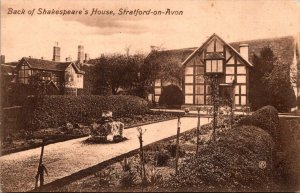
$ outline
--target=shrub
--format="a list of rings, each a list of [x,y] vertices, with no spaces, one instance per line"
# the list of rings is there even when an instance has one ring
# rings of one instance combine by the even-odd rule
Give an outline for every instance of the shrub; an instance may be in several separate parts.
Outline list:
[[[94,176],[98,178],[99,185],[103,186],[108,187],[112,181],[112,177],[113,169],[112,167],[108,167],[107,169],[104,169],[94,174]]]
[[[124,171],[124,172],[121,177],[120,182],[120,184],[124,187],[130,187],[134,185],[137,177],[136,174],[136,172],[132,170],[128,170],[130,171]]]
[[[157,152],[156,157],[156,165],[159,166],[166,166],[168,161],[170,158],[170,156],[167,151],[160,151],[162,152]]]
[[[166,148],[168,152],[169,152],[172,157],[176,157],[176,150],[177,148],[176,143],[171,143],[167,144]],[[179,149],[178,153],[179,151],[179,156],[182,157],[183,157],[185,153],[184,149],[182,149],[179,145]]]
[[[245,117],[240,120],[238,124],[241,125],[253,125],[258,127],[262,129],[267,131],[273,137],[277,138],[277,133],[279,125],[279,121],[278,112],[274,107],[270,106],[265,106],[258,110],[253,113],[252,115],[248,116]]]
[[[152,166],[152,167],[148,165],[146,168],[146,184],[148,185],[152,185],[161,183],[163,180],[163,176],[159,171],[158,172],[156,168]]]
[[[136,169],[134,163],[128,161],[126,157],[125,158],[123,162],[121,162],[123,172],[121,176],[120,182],[121,186],[125,187],[129,187],[133,186],[136,182],[138,177],[138,174]]]
[[[215,143],[211,143],[203,148],[201,152],[201,156],[191,157],[184,161],[183,165],[179,170],[178,174],[166,182],[166,186],[172,188],[180,189],[182,188],[195,187],[195,190],[210,191],[249,191],[254,190],[258,191],[263,190],[267,190],[271,182],[271,164],[272,156],[271,152],[274,144],[270,135],[265,131],[259,128],[252,126],[242,126],[228,130],[221,135],[219,140]],[[259,167],[259,161],[266,161],[267,166],[264,170]]]
[[[95,95],[85,96],[72,96],[55,95],[51,96],[46,96],[38,101],[34,108],[30,114],[32,116],[32,127],[38,128],[43,127],[56,127],[62,125],[66,122],[75,123],[91,123],[92,121],[101,117],[102,111],[107,110],[112,111],[114,117],[127,116],[132,116],[138,114],[145,114],[148,110],[148,105],[146,101],[138,97],[134,96],[118,96],[114,95],[110,96],[99,96]],[[27,103],[27,107],[24,108],[28,110],[32,103]],[[31,119],[27,119],[29,122]]]
[[[169,85],[165,87],[164,87],[162,91],[161,95],[159,99],[159,105],[166,105],[170,106],[175,105],[182,105],[183,103],[183,94],[179,87],[174,85]]]

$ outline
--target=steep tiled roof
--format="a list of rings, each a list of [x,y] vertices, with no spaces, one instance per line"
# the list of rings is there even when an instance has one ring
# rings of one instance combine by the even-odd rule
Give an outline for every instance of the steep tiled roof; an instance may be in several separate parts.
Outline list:
[[[290,64],[292,64],[294,53],[294,43],[295,39],[291,36],[286,36],[286,37],[263,39],[244,41],[229,43],[235,50],[239,51],[239,45],[245,43],[249,45],[249,62],[252,63],[254,54],[259,55],[260,51],[265,47],[270,47],[273,51],[276,57],[281,61]],[[181,65],[187,58],[189,56],[198,48],[193,47],[191,48],[187,48],[174,50],[156,51],[152,51],[147,57],[148,60],[152,60],[159,61],[164,64],[167,60],[178,61],[178,65]],[[154,57],[151,56],[156,56]]]
[[[294,55],[295,41],[294,37],[292,36],[287,36],[285,37],[276,38],[264,39],[253,40],[247,41],[243,41],[230,43],[230,45],[236,49],[237,50],[239,50],[239,45],[244,43],[249,45],[249,61],[252,62],[254,54],[259,55],[261,50],[265,47],[270,47],[274,54],[278,59],[280,61],[284,63],[291,64],[292,64]]]
[[[188,56],[194,52],[197,48],[195,47],[191,48],[188,48],[172,50],[156,51],[151,51],[149,55],[146,58],[146,60],[150,61],[155,60],[155,61],[159,61],[159,63],[166,63],[171,60],[174,61],[178,62],[178,65],[180,65],[185,61]]]
[[[57,62],[46,60],[32,58],[28,58],[24,57],[23,60],[28,63],[31,68],[36,69],[44,70],[59,71],[65,71],[66,69],[72,62]]]
[[[32,68],[35,69],[43,70],[58,71],[65,71],[68,66],[71,65],[72,65],[76,72],[76,73],[83,74],[84,74],[84,72],[80,70],[78,66],[75,63],[71,62],[56,62],[47,60],[32,58],[23,57],[21,61],[23,60],[25,62]]]

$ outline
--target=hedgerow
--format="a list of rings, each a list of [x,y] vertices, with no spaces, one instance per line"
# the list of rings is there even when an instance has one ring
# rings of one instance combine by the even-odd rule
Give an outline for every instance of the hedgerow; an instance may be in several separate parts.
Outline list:
[[[66,122],[75,123],[89,123],[96,119],[100,118],[103,110],[107,110],[112,111],[114,117],[129,116],[140,114],[139,115],[146,113],[149,110],[147,101],[141,98],[133,96],[119,95],[103,96],[95,95],[77,96],[73,96],[53,95],[51,96],[46,96],[38,100],[35,106],[31,111],[26,113],[31,113],[31,120],[29,119],[27,120],[31,122],[31,126],[35,128],[56,127],[65,124]],[[28,109],[34,105],[31,103],[27,103]]]
[[[254,190],[259,191],[268,190],[271,184],[272,158],[272,153],[274,144],[270,135],[266,131],[254,126],[239,126],[239,127],[228,130],[221,134],[219,141],[215,142],[203,147],[197,157],[195,156],[191,157],[184,161],[177,175],[172,178],[162,186],[172,188],[179,190],[189,188],[189,190],[214,191],[249,191]],[[259,168],[259,161],[266,161],[266,168]]]
[[[276,139],[279,126],[279,122],[278,111],[272,106],[266,106],[256,111],[251,115],[241,119],[239,122],[239,125],[253,125],[258,127],[262,129],[267,131],[270,135]]]

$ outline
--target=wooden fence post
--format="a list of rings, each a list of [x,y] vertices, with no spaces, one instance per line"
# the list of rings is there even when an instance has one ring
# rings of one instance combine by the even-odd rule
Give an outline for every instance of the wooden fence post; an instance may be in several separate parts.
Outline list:
[[[179,152],[179,143],[180,127],[180,122],[181,124],[180,119],[180,115],[178,115],[177,131],[176,146],[176,156],[175,171],[176,176],[178,172],[178,168]]]
[[[140,152],[141,168],[141,173],[142,185],[145,182],[146,178],[146,174],[145,167],[144,158],[143,143],[143,135],[146,131],[145,129],[144,133],[141,127],[138,127],[137,130],[139,134],[138,136],[140,145]]]
[[[200,107],[197,107],[198,115],[197,131],[196,133],[197,137],[197,138],[196,153],[196,157],[198,155],[199,145],[199,137],[200,123]]]
[[[39,162],[39,163],[36,176],[35,179],[36,179],[35,184],[35,188],[39,187],[38,186],[39,176],[42,180],[42,183],[40,180],[40,186],[42,186],[44,181],[43,180],[43,176],[40,175],[43,175],[43,172],[41,172],[41,169],[44,167],[42,163],[44,151],[45,140],[43,140],[42,144],[40,157]]]

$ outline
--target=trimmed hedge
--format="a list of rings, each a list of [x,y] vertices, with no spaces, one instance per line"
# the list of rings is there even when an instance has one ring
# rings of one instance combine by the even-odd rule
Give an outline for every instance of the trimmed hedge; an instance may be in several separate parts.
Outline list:
[[[271,184],[272,172],[272,154],[274,143],[271,136],[266,131],[254,126],[240,126],[226,131],[217,136],[221,138],[215,143],[211,143],[201,149],[199,156],[191,157],[184,161],[177,175],[172,178],[163,185],[166,189],[173,188],[177,191],[192,191],[196,190],[207,191],[258,191],[267,191]],[[259,161],[266,161],[266,168],[263,169],[259,167]]]
[[[251,125],[256,126],[262,129],[267,131],[270,135],[276,139],[279,126],[279,122],[278,111],[272,106],[266,106],[256,111],[251,115],[243,118],[240,120],[238,124],[241,125]]]
[[[74,96],[52,95],[54,96],[46,96],[36,102],[35,108],[32,109],[31,116],[32,120],[31,127],[38,128],[56,127],[65,124],[66,122],[77,123],[91,123],[95,119],[100,119],[103,110],[107,110],[112,111],[114,117],[138,115],[148,112],[148,103],[144,99],[134,96],[117,95],[105,96],[94,95]],[[34,104],[30,102],[26,104],[29,105],[26,109],[30,109]]]

